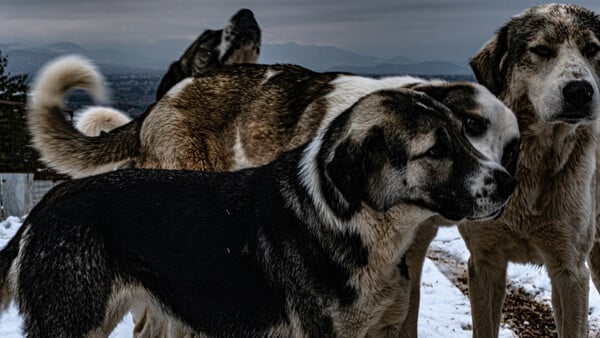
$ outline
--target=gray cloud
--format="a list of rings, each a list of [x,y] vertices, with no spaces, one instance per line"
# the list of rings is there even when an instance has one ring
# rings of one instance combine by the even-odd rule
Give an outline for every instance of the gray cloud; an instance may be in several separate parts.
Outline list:
[[[367,55],[382,56],[402,55],[423,60],[442,59],[464,61],[471,55],[511,16],[532,5],[550,2],[545,1],[497,0],[490,1],[460,0],[407,0],[371,1],[355,0],[335,1],[310,0],[294,1],[259,0],[249,2],[181,0],[162,1],[156,0],[52,0],[0,0],[0,42],[42,42],[71,41],[87,46],[131,43],[137,41],[156,41],[170,39],[193,39],[206,28],[221,28],[238,8],[247,7],[254,11],[263,30],[263,43],[296,42],[306,44],[330,45],[347,49]],[[575,3],[600,13],[600,3],[596,0],[582,0]]]

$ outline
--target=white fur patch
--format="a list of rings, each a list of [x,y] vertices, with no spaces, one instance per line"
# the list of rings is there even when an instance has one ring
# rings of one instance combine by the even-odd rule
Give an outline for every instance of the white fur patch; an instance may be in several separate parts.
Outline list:
[[[233,149],[234,156],[233,157],[233,163],[230,171],[240,170],[241,169],[253,167],[255,166],[248,158],[242,144],[241,139],[239,128],[236,133],[236,138],[235,143]]]
[[[222,59],[227,52],[231,46],[230,42],[226,40],[226,37],[230,35],[231,31],[231,25],[233,24],[230,24],[223,30],[220,43],[217,47],[217,49],[219,52],[219,60],[222,64],[223,60]]]
[[[168,96],[174,97],[192,82],[193,82],[193,78],[189,77],[182,80],[172,87],[165,95]]]
[[[261,85],[263,85],[267,82],[273,77],[281,73],[281,71],[277,71],[269,68],[267,71],[266,71],[264,80],[261,83]]]
[[[322,121],[319,130],[323,130],[331,121],[361,98],[376,91],[386,89],[394,89],[401,88],[409,84],[426,82],[426,80],[409,76],[403,76],[389,77],[378,79],[374,79],[365,77],[349,75],[341,75],[329,83],[335,88],[332,92],[325,96],[327,104],[327,112]]]
[[[315,207],[320,214],[320,217],[325,220],[325,222],[335,226],[337,230],[344,231],[343,222],[336,217],[334,212],[329,207],[327,203],[323,198],[321,191],[321,183],[317,166],[317,157],[322,144],[323,131],[316,136],[305,149],[299,165],[300,180],[306,189],[312,200]]]
[[[75,127],[85,135],[88,136],[99,136],[101,132],[107,132],[130,122],[131,118],[118,110],[108,107],[92,106],[94,107],[89,107],[77,113],[75,120]]]
[[[471,144],[489,160],[497,163],[501,163],[504,147],[511,141],[519,137],[518,123],[515,115],[510,109],[483,86],[478,84],[472,84],[478,90],[475,99],[479,107],[478,111],[473,112],[489,121],[488,130],[480,137],[468,137]]]

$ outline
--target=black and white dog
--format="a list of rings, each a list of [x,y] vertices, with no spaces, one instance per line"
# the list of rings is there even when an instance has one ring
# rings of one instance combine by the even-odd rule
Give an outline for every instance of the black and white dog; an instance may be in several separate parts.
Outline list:
[[[131,306],[143,302],[183,331],[213,336],[326,337],[351,337],[397,335],[408,305],[408,287],[397,266],[420,223],[436,214],[452,220],[489,218],[499,213],[515,186],[515,179],[497,163],[486,160],[464,135],[461,122],[444,106],[424,94],[405,89],[377,91],[365,96],[336,117],[311,142],[281,155],[276,161],[258,168],[222,173],[134,169],[124,170],[67,182],[55,188],[34,208],[15,237],[0,253],[0,284],[4,302],[15,299],[24,318],[27,335],[38,337],[106,336]]]
[[[187,49],[178,61],[172,63],[167,73],[163,77],[156,92],[156,101],[160,100],[174,85],[186,78],[195,76],[209,70],[236,63],[255,63],[258,59],[260,53],[261,37],[261,31],[252,11],[248,9],[240,9],[231,19],[226,28],[219,30],[207,30],[194,41]]]

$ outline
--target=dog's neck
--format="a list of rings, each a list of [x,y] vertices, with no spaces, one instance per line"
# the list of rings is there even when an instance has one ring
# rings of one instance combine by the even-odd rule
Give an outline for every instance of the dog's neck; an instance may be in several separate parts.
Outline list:
[[[599,131],[597,122],[583,125],[570,125],[562,123],[546,123],[537,121],[522,128],[521,153],[527,156],[521,156],[519,160],[519,165],[530,170],[538,171],[541,169],[545,171],[545,175],[553,176],[558,174],[567,168],[569,162],[579,160],[583,152],[588,152],[595,148],[598,142]]]
[[[572,125],[561,123],[547,123],[537,120],[531,110],[518,110],[513,108],[517,116],[521,133],[520,153],[517,166],[516,177],[519,182],[519,186],[511,199],[520,200],[520,202],[510,203],[504,215],[520,215],[522,211],[512,210],[512,205],[527,206],[531,216],[542,216],[547,214],[547,208],[563,196],[555,196],[555,188],[566,183],[565,177],[577,177],[582,193],[590,183],[594,174],[596,157],[596,151],[599,141],[599,120],[588,124]],[[519,188],[523,186],[528,188]]]
[[[331,205],[339,205],[342,200],[330,201],[331,198],[343,199],[340,193],[335,196],[323,196],[324,185],[331,185],[333,182],[322,182],[322,177],[318,171],[318,155],[322,142],[322,132],[305,149],[299,163],[300,182],[309,197],[313,211],[319,215],[319,222],[314,222],[330,231],[338,231],[342,233],[355,233],[360,235],[369,252],[369,263],[374,263],[377,267],[383,269],[396,268],[408,245],[412,241],[417,225],[432,216],[433,212],[428,212],[411,205],[401,205],[395,206],[384,212],[377,212],[364,203],[348,218],[339,214]],[[306,210],[297,210],[298,217],[308,217]]]

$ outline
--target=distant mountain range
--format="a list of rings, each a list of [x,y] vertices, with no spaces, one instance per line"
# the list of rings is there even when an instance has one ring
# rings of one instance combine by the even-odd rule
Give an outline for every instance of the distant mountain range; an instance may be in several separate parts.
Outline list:
[[[9,64],[8,71],[14,74],[35,74],[44,63],[58,56],[68,54],[79,54],[94,60],[105,74],[121,74],[147,72],[160,74],[164,73],[171,62],[179,57],[191,41],[181,40],[171,40],[163,43],[164,49],[157,44],[142,44],[109,48],[86,48],[71,42],[61,42],[37,46],[14,43],[0,43],[0,51],[9,57]],[[342,71],[363,74],[379,75],[390,74],[434,75],[467,75],[472,73],[467,67],[444,61],[429,61],[423,62],[414,60],[401,56],[386,59],[362,55],[338,48],[327,46],[301,45],[294,43],[284,44],[264,44],[261,49],[261,56],[259,62],[268,64],[279,63],[289,63],[298,64],[317,71]]]

